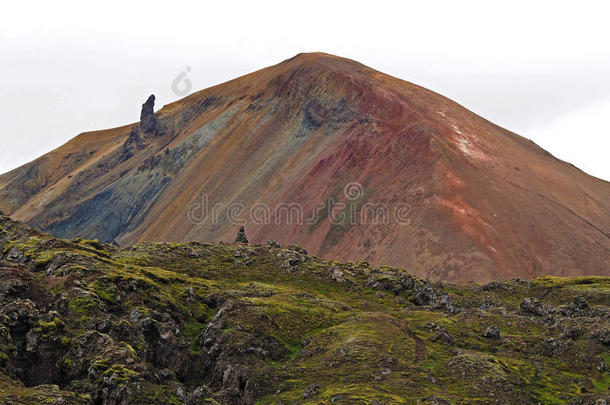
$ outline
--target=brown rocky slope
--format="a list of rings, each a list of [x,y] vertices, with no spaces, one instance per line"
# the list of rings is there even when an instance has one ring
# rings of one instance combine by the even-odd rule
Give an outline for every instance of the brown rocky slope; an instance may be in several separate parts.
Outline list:
[[[231,239],[238,219],[243,219],[252,242],[271,240],[302,245],[315,255],[338,260],[366,260],[375,265],[398,265],[422,277],[460,282],[498,280],[514,277],[533,278],[540,275],[610,275],[610,184],[590,176],[549,154],[531,142],[491,123],[442,96],[352,61],[326,54],[301,54],[284,62],[194,94],[152,113],[152,98],[143,107],[141,124],[82,134],[61,147],[28,164],[0,176],[0,210],[62,238],[81,236],[124,245],[143,241],[214,241]],[[215,216],[201,209],[204,194],[209,207],[222,203]]]

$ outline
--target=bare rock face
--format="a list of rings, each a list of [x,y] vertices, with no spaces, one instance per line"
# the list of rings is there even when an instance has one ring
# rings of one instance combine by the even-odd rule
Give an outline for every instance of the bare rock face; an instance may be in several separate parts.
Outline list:
[[[143,143],[141,137],[139,133],[139,129],[137,125],[134,125],[132,128],[127,140],[123,143],[123,147],[121,157],[121,161],[127,160],[133,156],[134,149],[140,150],[144,148],[144,144]]]
[[[146,117],[150,115],[154,115],[154,109],[155,97],[154,95],[150,95],[146,102],[142,105],[141,117],[140,118],[141,120]]]
[[[158,132],[161,128],[160,124],[157,118],[154,113],[155,95],[150,95],[146,102],[142,106],[140,118],[140,127],[144,133],[154,133]]]

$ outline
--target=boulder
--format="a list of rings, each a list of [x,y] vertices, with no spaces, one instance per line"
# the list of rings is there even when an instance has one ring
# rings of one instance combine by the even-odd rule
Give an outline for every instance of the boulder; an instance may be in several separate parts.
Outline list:
[[[483,335],[483,337],[490,339],[499,339],[501,335],[500,336],[500,331],[498,327],[492,325],[487,328]]]
[[[552,311],[552,307],[543,303],[537,299],[528,297],[521,301],[520,306],[520,312],[522,315],[526,315],[545,316],[549,315]]]

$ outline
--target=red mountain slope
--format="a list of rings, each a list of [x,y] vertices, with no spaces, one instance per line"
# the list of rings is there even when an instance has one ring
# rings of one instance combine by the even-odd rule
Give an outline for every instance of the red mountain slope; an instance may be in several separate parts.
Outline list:
[[[31,163],[0,176],[0,210],[61,237],[84,236],[123,244],[143,241],[232,240],[242,218],[251,242],[275,241],[299,244],[315,255],[341,260],[366,260],[375,265],[399,265],[422,277],[460,282],[497,280],[515,277],[531,278],[544,274],[566,275],[610,275],[610,183],[590,176],[550,155],[532,142],[492,124],[441,95],[351,61],[326,54],[301,54],[284,62],[197,93],[165,107],[153,115],[143,112],[142,124],[84,134]],[[205,218],[201,202],[207,199],[209,209]]]

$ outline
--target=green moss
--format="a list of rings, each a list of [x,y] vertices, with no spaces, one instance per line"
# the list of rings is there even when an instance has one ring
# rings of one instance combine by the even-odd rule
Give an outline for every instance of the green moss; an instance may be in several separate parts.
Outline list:
[[[48,322],[40,321],[39,320],[38,325],[43,332],[48,332],[52,330],[63,330],[66,326],[64,322],[60,319],[58,317],[54,317],[52,321]]]
[[[7,254],[15,245],[16,243],[16,241],[9,241],[11,242],[7,243],[2,252],[3,255]]]
[[[125,365],[119,364],[115,364],[112,366],[103,373],[103,376],[111,378],[114,384],[118,385],[122,385],[129,381],[139,378],[139,373],[126,367]]]
[[[65,358],[63,361],[63,367],[68,370],[72,369],[73,365],[74,365],[74,361],[73,360],[69,358]]]
[[[108,369],[109,367],[108,359],[102,357],[98,357],[92,362],[91,367],[95,370],[99,370],[104,371]]]
[[[54,260],[56,256],[56,252],[50,251],[44,251],[46,252],[41,252],[38,256],[34,261],[35,264],[39,266],[44,266],[50,263]]]
[[[115,304],[116,302],[114,295],[113,295],[107,291],[107,287],[105,285],[98,281],[96,281],[96,282],[92,284],[92,287],[98,297],[102,300],[106,302],[111,304]]]
[[[64,266],[67,277],[46,277],[33,271],[29,273],[50,299],[71,297],[68,311],[32,326],[41,345],[54,344],[62,377],[69,376],[78,362],[91,372],[81,380],[66,381],[66,386],[85,391],[107,379],[118,385],[138,379],[141,389],[135,403],[180,403],[176,395],[178,381],[146,381],[175,359],[150,360],[166,330],[172,330],[179,356],[190,366],[182,383],[190,388],[211,382],[209,348],[202,340],[202,333],[221,308],[225,308],[209,332],[217,340],[212,344],[229,364],[248,367],[252,381],[262,381],[257,404],[290,403],[415,403],[432,394],[456,404],[486,404],[491,396],[509,403],[563,404],[587,393],[605,393],[610,383],[609,373],[601,373],[581,359],[602,357],[610,365],[610,356],[594,333],[601,327],[587,316],[558,321],[551,329],[538,317],[521,316],[517,311],[523,297],[535,297],[550,305],[560,306],[577,297],[586,299],[590,306],[605,310],[610,296],[610,278],[592,277],[569,279],[546,277],[527,283],[509,280],[496,288],[432,284],[439,294],[448,293],[462,311],[457,314],[408,302],[413,290],[377,291],[368,284],[369,277],[395,286],[397,269],[385,266],[373,270],[366,261],[354,264],[325,261],[311,256],[287,272],[277,254],[298,254],[299,248],[272,248],[214,243],[150,243],[119,250],[93,240],[54,241],[43,235],[30,235],[3,245],[3,250],[15,245],[32,259],[25,266],[46,264],[59,253],[75,259]],[[58,388],[31,389],[0,379],[0,403],[9,391],[14,403],[43,403],[60,395],[69,399],[71,394]],[[0,366],[10,368],[19,350],[7,341],[0,348]],[[558,339],[565,324],[575,324],[586,332],[576,339]],[[131,316],[134,310],[155,320],[153,329],[140,330]],[[320,394],[303,401],[303,390],[311,383],[320,384]],[[566,346],[551,357],[545,349],[549,337]],[[499,326],[502,338],[495,340],[481,336],[489,325]],[[335,282],[330,275],[337,268],[344,271],[348,282]],[[0,340],[12,334],[11,327],[0,328]],[[438,337],[439,329],[451,335],[450,343]],[[250,262],[246,267],[237,252],[248,254]],[[38,399],[33,402],[13,400],[21,397]],[[47,308],[62,308],[57,300]]]
[[[129,344],[125,342],[121,342],[121,346],[128,350],[128,351],[132,357],[138,357],[137,353],[133,347]]]
[[[97,303],[92,296],[82,296],[73,299],[69,302],[69,306],[71,310],[77,313],[82,314],[86,314],[97,307]]]

